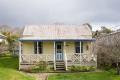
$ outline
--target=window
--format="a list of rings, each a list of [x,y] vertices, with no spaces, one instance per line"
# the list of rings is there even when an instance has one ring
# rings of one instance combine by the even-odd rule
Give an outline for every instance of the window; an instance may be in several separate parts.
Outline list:
[[[83,52],[83,42],[81,42],[81,51],[80,48],[80,42],[75,42],[75,53],[80,53],[80,50],[82,54]]]
[[[42,42],[38,42],[38,53],[41,54],[42,52]],[[34,42],[34,53],[37,54],[37,42]]]
[[[75,42],[75,51],[76,53],[80,53],[80,42]]]

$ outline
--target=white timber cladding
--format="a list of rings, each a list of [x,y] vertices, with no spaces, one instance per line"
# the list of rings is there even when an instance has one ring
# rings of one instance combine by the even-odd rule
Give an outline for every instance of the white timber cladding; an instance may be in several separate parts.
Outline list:
[[[92,39],[92,33],[90,28],[86,25],[80,25],[82,26],[78,25],[42,25],[38,26],[34,25],[28,25],[27,27],[26,25],[23,33],[23,38],[22,36],[21,40],[45,40],[60,39]]]

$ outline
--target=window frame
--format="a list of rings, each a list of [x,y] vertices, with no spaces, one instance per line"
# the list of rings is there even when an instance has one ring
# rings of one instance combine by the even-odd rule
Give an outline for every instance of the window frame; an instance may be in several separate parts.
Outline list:
[[[42,54],[43,52],[43,42],[34,42],[34,54]]]
[[[77,54],[82,53],[83,53],[83,47],[84,49],[83,45],[83,41],[76,41],[75,44],[75,53],[79,53]],[[77,51],[77,47],[78,49],[80,51]],[[81,43],[80,44],[80,42],[81,42]]]

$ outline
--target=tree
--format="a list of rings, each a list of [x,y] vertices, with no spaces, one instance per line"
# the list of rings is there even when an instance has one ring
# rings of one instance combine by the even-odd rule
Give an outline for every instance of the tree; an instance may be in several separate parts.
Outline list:
[[[115,33],[107,35],[97,38],[96,43],[97,47],[94,48],[96,48],[96,52],[95,53],[97,54],[98,58],[98,66],[99,66],[108,65],[106,66],[110,65],[111,66],[114,62],[116,64],[117,74],[119,74],[120,76],[120,63],[119,65],[120,61],[120,32],[116,32],[118,33]]]
[[[15,44],[19,36],[14,34],[11,33],[13,32],[2,32],[2,34],[6,36],[6,40],[8,43],[8,51],[11,52],[15,49],[13,48],[17,46]]]
[[[101,29],[101,33],[105,33],[108,34],[112,32],[113,31],[104,26],[102,26]]]
[[[97,30],[93,33],[93,38],[95,38],[100,36],[100,32]]]
[[[3,55],[7,49],[8,49],[6,43],[5,45],[5,41],[1,41],[3,42],[0,42],[0,55]]]
[[[103,26],[102,25],[101,30],[97,30],[94,32],[93,33],[93,37],[96,38],[107,34],[112,33],[112,30],[107,28],[108,27]]]

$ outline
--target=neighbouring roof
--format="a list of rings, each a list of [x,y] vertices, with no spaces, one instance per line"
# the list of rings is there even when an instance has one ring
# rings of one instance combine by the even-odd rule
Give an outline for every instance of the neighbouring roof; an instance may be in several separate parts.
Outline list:
[[[84,40],[85,39],[87,40],[92,39],[92,32],[89,26],[87,25],[80,25],[82,26],[78,25],[59,25],[53,24],[55,25],[38,25],[40,26],[35,25],[31,25],[25,26],[22,37],[21,36],[20,40],[74,40],[78,39],[76,40],[82,39]]]

